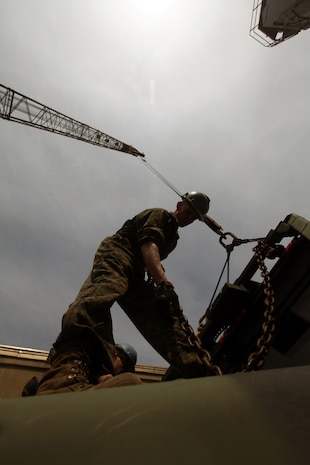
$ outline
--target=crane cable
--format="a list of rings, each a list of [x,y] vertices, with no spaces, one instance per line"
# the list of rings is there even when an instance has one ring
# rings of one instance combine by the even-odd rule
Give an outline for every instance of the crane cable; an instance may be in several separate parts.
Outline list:
[[[224,247],[227,253],[228,259],[225,265],[229,267],[229,260],[230,255],[234,248],[234,247],[251,242],[256,242],[261,241],[265,238],[259,237],[261,238],[242,239],[238,238],[234,233],[230,232],[224,232],[224,231],[221,225],[217,223],[214,219],[207,215],[204,215],[203,220],[204,223],[217,234],[220,236],[219,239],[220,244]],[[184,194],[161,174],[161,173],[146,161],[145,156],[143,153],[135,155],[145,166],[163,182],[178,195],[182,199],[184,198]],[[229,236],[232,240],[231,243],[225,243]],[[228,269],[228,277],[229,275],[229,268]]]
[[[182,199],[183,195],[179,189],[178,189],[160,173],[143,158],[141,157],[143,156],[138,155],[137,158],[143,163],[144,163],[147,168],[154,174],[171,189],[179,196],[180,196]]]

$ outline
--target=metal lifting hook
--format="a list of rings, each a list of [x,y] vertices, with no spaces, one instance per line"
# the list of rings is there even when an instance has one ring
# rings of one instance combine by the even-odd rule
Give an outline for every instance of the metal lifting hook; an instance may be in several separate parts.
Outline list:
[[[214,219],[207,215],[205,215],[203,219],[204,223],[217,234],[220,236],[219,241],[221,245],[225,248],[228,254],[229,254],[233,251],[234,247],[243,244],[250,242],[256,242],[264,240],[264,238],[245,239],[241,239],[237,237],[234,233],[230,232],[224,232],[222,226],[217,223]],[[232,243],[224,243],[229,235],[232,239]]]
[[[227,253],[231,253],[232,252],[234,247],[241,244],[241,240],[237,238],[237,236],[231,232],[226,232],[222,234],[219,240],[220,244],[226,249]],[[229,236],[232,238],[232,242],[230,243],[231,244],[223,242],[227,239],[227,236]]]
[[[225,248],[228,254],[232,252],[235,246],[237,246],[251,242],[257,242],[262,241],[265,239],[263,238],[241,239],[231,232],[226,232],[221,235],[221,236],[219,240],[220,244]],[[229,244],[225,244],[224,240],[226,240],[228,235],[229,236],[233,239],[231,243]]]

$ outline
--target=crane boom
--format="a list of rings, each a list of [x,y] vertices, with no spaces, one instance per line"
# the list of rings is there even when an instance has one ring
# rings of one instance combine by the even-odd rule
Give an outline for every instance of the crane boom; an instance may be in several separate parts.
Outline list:
[[[126,153],[140,157],[145,155],[133,147],[89,126],[50,108],[5,86],[0,84],[0,117],[12,121],[69,137],[102,147]]]

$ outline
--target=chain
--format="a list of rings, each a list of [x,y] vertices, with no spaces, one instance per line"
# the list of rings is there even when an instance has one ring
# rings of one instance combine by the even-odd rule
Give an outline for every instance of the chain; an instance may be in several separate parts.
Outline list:
[[[174,305],[174,311],[178,310],[178,318],[180,322],[182,328],[186,334],[189,342],[190,346],[194,348],[199,357],[205,366],[215,375],[222,375],[221,369],[217,365],[213,365],[212,358],[210,354],[207,350],[203,348],[200,338],[195,334],[193,329],[189,323],[180,306],[176,309]]]
[[[264,292],[265,296],[264,303],[266,307],[264,314],[264,321],[262,324],[262,334],[258,339],[256,345],[256,351],[250,354],[248,358],[246,367],[240,372],[245,372],[261,368],[265,361],[266,356],[269,354],[271,341],[275,330],[274,319],[274,292],[271,283],[270,275],[264,262],[264,256],[273,256],[275,249],[262,242],[262,239],[251,239],[241,240],[237,238],[231,233],[224,233],[234,238],[233,242],[227,246],[223,244],[223,237],[221,242],[226,249],[229,256],[234,246],[243,243],[254,241],[258,241],[257,246],[253,248],[254,254],[263,278]],[[210,369],[217,374],[222,374],[220,367],[212,364],[212,359],[210,353],[201,346],[200,338],[194,334],[185,317],[182,312],[182,327],[188,335],[188,339],[191,345],[194,346]],[[200,324],[198,329],[199,333],[203,326],[203,322],[206,318],[206,311],[199,321]]]
[[[256,346],[256,351],[250,354],[247,361],[247,366],[241,371],[244,372],[261,368],[264,364],[265,358],[268,354],[270,350],[270,344],[275,330],[274,319],[274,312],[275,308],[274,303],[274,292],[271,283],[270,275],[264,262],[264,257],[272,252],[273,249],[266,244],[260,242],[253,250],[258,263],[258,266],[261,272],[261,276],[263,277],[264,291],[265,296],[264,303],[266,307],[264,314],[265,319],[262,325],[262,335],[258,338]]]

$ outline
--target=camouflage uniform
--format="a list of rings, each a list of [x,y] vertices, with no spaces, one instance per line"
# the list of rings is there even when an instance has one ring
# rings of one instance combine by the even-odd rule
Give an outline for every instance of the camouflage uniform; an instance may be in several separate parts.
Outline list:
[[[156,288],[145,281],[145,267],[140,248],[144,243],[153,242],[158,246],[161,261],[176,247],[179,238],[177,220],[173,214],[163,209],[156,208],[146,210],[127,221],[117,233],[103,240],[95,255],[92,270],[74,301],[63,316],[62,330],[54,345],[56,352],[67,345],[84,345],[90,359],[98,361],[92,366],[94,376],[112,372],[115,349],[112,328],[112,322],[110,309],[114,302],[118,303],[142,334],[161,356],[171,364],[185,377],[200,376],[201,363],[188,342],[187,337],[180,324],[179,318],[166,306],[160,308],[153,304],[156,296]]]

